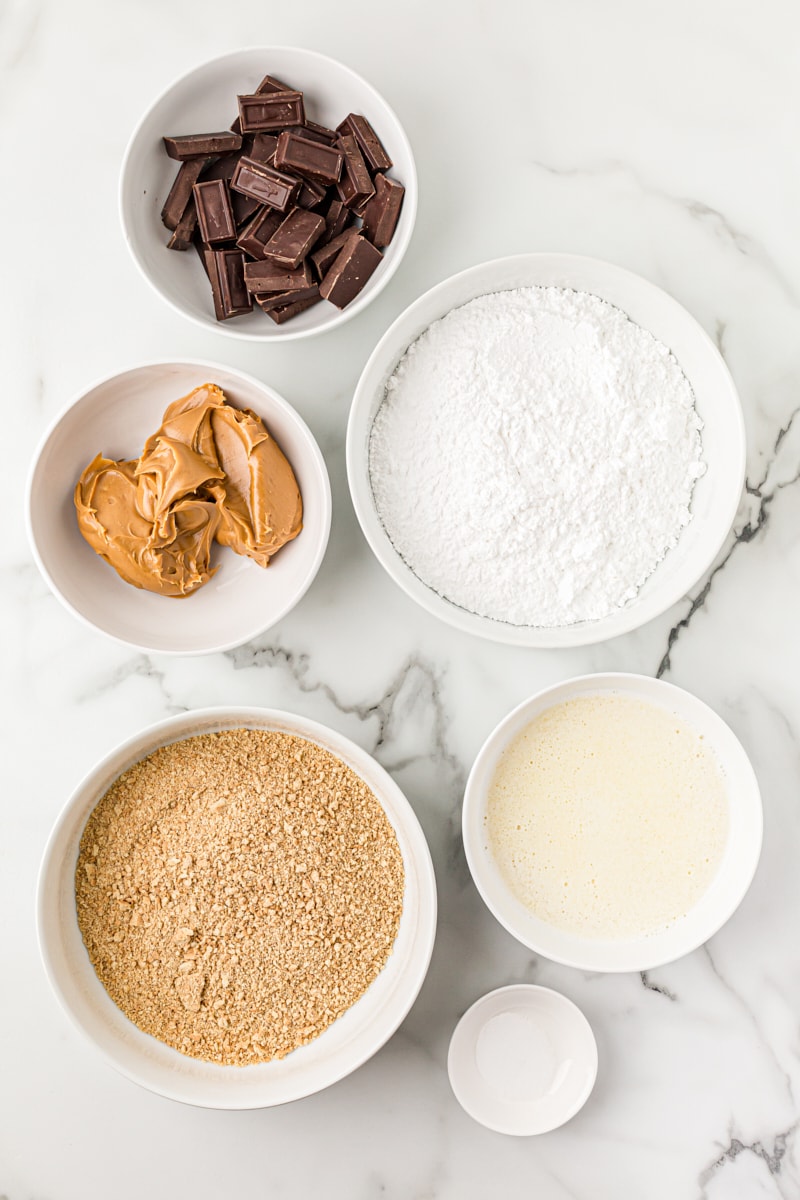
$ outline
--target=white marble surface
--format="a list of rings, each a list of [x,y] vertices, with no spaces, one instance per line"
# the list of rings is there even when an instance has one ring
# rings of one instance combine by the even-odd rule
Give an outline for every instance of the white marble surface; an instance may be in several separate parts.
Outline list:
[[[0,835],[0,1195],[10,1200],[89,1200],[192,1197],[461,1200],[498,1195],[583,1200],[800,1196],[800,962],[798,606],[800,579],[800,222],[798,8],[790,1],[671,0],[402,1],[392,9],[356,1],[218,5],[205,0],[6,1],[0,8],[0,125],[4,171],[2,287],[4,475],[11,486],[2,549],[3,706]],[[328,723],[372,750],[406,790],[429,836],[441,891],[441,920],[431,971],[417,1004],[397,1035],[371,1062],[328,1092],[280,1110],[236,1114],[191,1110],[150,1095],[115,1074],[73,1030],[51,996],[38,959],[32,910],[37,864],[52,821],[73,785],[101,754],[140,726],[181,709],[226,702],[282,706]],[[693,595],[641,631],[587,651],[527,652],[476,642],[416,610],[374,563],[354,520],[344,477],[343,436],[351,389],[375,340],[408,301],[454,270],[499,254],[538,249],[588,252],[637,270],[682,300],[719,342],[742,393],[750,445],[747,493],[724,554]],[[19,499],[30,454],[48,418],[91,379],[148,358],[207,357],[252,371],[276,385],[307,418],[327,457],[335,493],[331,549],[315,584],[296,610],[260,641],[218,658],[174,660],[135,654],[81,627],[47,591],[27,552]],[[587,975],[531,957],[485,911],[465,870],[458,830],[462,782],[481,740],[504,712],[542,684],[601,668],[660,672],[710,702],[737,732],[752,757],[764,792],[766,831],[762,864],[742,908],[706,948],[645,978]],[[127,134],[143,108],[179,71],[238,44],[303,44],[338,56],[369,77],[398,110],[417,152],[422,196],[417,231],[403,268],[372,307],[338,333],[281,349],[252,347],[201,333],[160,304],[130,263],[116,223],[116,177]],[[447,1042],[459,1014],[483,991],[516,980],[556,986],[584,1009],[598,1036],[601,1072],[590,1103],[566,1128],[537,1139],[512,1140],[477,1127],[454,1102],[444,1073]]]

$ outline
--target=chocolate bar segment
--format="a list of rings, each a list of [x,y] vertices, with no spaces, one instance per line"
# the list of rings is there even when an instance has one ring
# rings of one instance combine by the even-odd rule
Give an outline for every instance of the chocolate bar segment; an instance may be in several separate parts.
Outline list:
[[[300,192],[298,196],[298,204],[302,207],[308,209],[313,209],[324,203],[327,197],[327,190],[324,186],[309,179],[302,179]]]
[[[306,262],[294,270],[289,270],[269,260],[250,263],[245,262],[244,271],[244,280],[249,292],[256,294],[272,292],[293,291],[311,286],[313,282],[310,268]]]
[[[347,207],[352,208],[370,197],[375,190],[363,158],[354,137],[344,133],[335,144],[344,153],[344,166],[341,180],[336,186],[340,198]]]
[[[288,125],[304,125],[305,117],[302,91],[286,91],[238,96],[240,122],[243,133],[284,129]]]
[[[351,302],[361,291],[384,257],[371,243],[359,236],[351,241],[342,249],[320,285],[320,295],[338,307],[343,308]]]
[[[281,308],[291,303],[299,303],[305,300],[319,298],[319,285],[312,285],[308,287],[286,292],[261,294],[254,297],[260,308],[265,311],[277,308]]]
[[[339,133],[351,134],[355,139],[368,166],[372,172],[385,171],[391,168],[393,164],[380,140],[372,127],[365,117],[351,112],[346,119],[336,128]]]
[[[381,172],[374,177],[375,195],[368,200],[363,212],[363,233],[374,246],[381,248],[389,244],[393,236],[402,206],[405,189],[399,182],[389,179]]]
[[[341,200],[334,198],[330,202],[325,214],[326,226],[324,241],[328,242],[339,235],[345,228],[352,217],[350,210],[346,208]]]
[[[282,214],[267,206],[263,206],[240,233],[236,244],[254,259],[258,260],[264,257],[263,250],[265,245],[270,239],[282,222]]]
[[[278,307],[265,309],[266,315],[272,319],[276,324],[281,324],[316,304],[320,301],[321,297],[318,295],[310,297],[295,302]]]
[[[204,255],[205,264],[211,285],[215,314],[220,321],[252,311],[252,299],[245,286],[243,277],[244,255],[241,251],[231,248],[219,250],[207,249]]]
[[[277,92],[293,91],[288,85],[283,83],[276,78],[266,74],[255,90],[255,94],[259,95]]]
[[[182,163],[161,212],[161,220],[167,228],[174,231],[180,222],[192,197],[192,189],[209,160],[204,158],[196,158]]]
[[[314,140],[330,145],[334,144],[338,137],[338,132],[321,125],[306,118],[305,126],[301,129],[293,130],[288,130],[291,132],[296,132],[305,137]]]
[[[242,157],[238,163],[231,181],[232,188],[276,209],[285,212],[294,201],[300,192],[300,181],[281,173],[263,163],[247,157]]]
[[[197,225],[197,212],[194,200],[190,197],[189,201],[180,220],[167,244],[170,250],[186,251],[191,244]]]
[[[262,207],[259,201],[252,197],[236,191],[231,191],[231,200],[237,232],[241,230],[252,218],[255,213]]]
[[[325,219],[302,208],[294,208],[265,245],[263,251],[263,257],[271,260],[284,267],[296,268],[325,230]]]
[[[163,140],[167,153],[171,158],[181,161],[199,157],[205,157],[227,153],[241,148],[241,137],[231,131],[223,131],[214,133],[177,136],[165,136]]]
[[[240,157],[239,151],[220,156],[219,158],[206,160],[208,164],[202,171],[200,177],[201,181],[206,181],[222,179],[229,183]]]
[[[196,206],[200,232],[204,242],[211,245],[236,238],[236,226],[227,185],[223,179],[196,183],[193,188],[193,194]]]
[[[325,184],[334,184],[338,182],[342,172],[344,157],[340,150],[285,131],[279,135],[275,161],[276,168],[285,168]]]
[[[254,135],[252,145],[248,156],[256,160],[272,166],[275,153],[277,148],[278,138],[271,134],[261,132]]]
[[[360,237],[360,230],[352,228],[343,231],[323,246],[312,253],[310,257],[319,278],[322,279],[328,272],[333,263],[345,246],[348,246],[351,241]]]

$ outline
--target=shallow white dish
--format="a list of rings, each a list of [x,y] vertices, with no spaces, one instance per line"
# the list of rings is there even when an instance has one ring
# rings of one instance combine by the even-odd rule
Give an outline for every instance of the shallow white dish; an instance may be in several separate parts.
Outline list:
[[[299,601],[316,575],[327,547],[331,516],[330,486],[324,459],[306,423],[279,394],[255,378],[214,363],[187,361],[149,363],[104,379],[82,393],[50,424],[35,454],[28,482],[26,511],[29,539],[36,562],[54,593],[75,616],[114,639],[143,650],[169,654],[202,654],[225,650],[249,640],[272,626]],[[185,599],[167,598],[129,586],[88,545],[79,532],[72,495],[80,473],[99,451],[111,458],[136,457],[147,439],[158,427],[167,405],[205,382],[218,383],[234,406],[253,409],[262,419],[293,467],[302,494],[304,527],[298,537],[281,549],[266,570],[222,546],[214,546],[213,561],[221,567],[207,584]]]
[[[88,774],[71,796],[54,827],[43,858],[38,885],[38,934],[43,963],[57,997],[71,1020],[117,1070],[139,1084],[166,1097],[204,1107],[234,1109],[269,1107],[315,1093],[344,1077],[374,1054],[390,1037],[411,1008],[427,972],[436,930],[436,887],[430,853],[419,822],[404,795],[383,768],[361,748],[325,726],[285,712],[253,708],[213,708],[180,715],[151,726],[120,745]],[[95,974],[81,938],[76,915],[74,877],[81,834],[92,809],[118,775],[158,747],[191,735],[244,727],[284,731],[316,742],[346,762],[373,789],[396,833],[405,865],[405,888],[400,929],[388,963],[362,998],[314,1041],[278,1061],[246,1067],[227,1067],[188,1058],[137,1029],[113,1003]]]
[[[347,472],[354,505],[363,532],[377,559],[396,582],[425,609],[459,629],[496,641],[525,646],[564,647],[599,642],[629,631],[660,614],[686,594],[713,562],[732,524],[740,498],[745,472],[745,428],[734,383],[717,348],[694,318],[670,296],[646,280],[613,264],[572,255],[543,253],[516,256],[484,263],[445,280],[409,306],[383,336],[364,368],[353,399],[347,433]],[[615,305],[674,352],[695,393],[697,409],[705,425],[702,436],[707,472],[696,484],[692,502],[693,520],[630,604],[603,619],[556,627],[517,626],[471,613],[445,599],[419,579],[393,547],[377,513],[369,477],[369,435],[388,380],[406,349],[430,324],[471,299],[487,293],[529,286],[559,286],[591,293]]]
[[[499,1133],[520,1136],[543,1134],[561,1126],[582,1108],[593,1089],[598,1067],[597,1045],[589,1023],[575,1004],[557,991],[534,985],[511,985],[491,991],[475,1002],[460,1020],[452,1036],[448,1056],[448,1073],[453,1092],[464,1110],[478,1122]]]
[[[123,234],[137,267],[160,296],[179,312],[207,330],[242,339],[267,342],[283,342],[336,328],[365,308],[389,282],[406,252],[414,227],[417,205],[417,180],[414,158],[407,136],[397,116],[377,91],[365,80],[343,64],[314,51],[299,48],[267,46],[237,50],[201,64],[173,83],[149,108],[132,135],[122,165],[119,199]],[[237,94],[250,94],[268,72],[304,92],[309,119],[335,128],[351,111],[365,115],[372,124],[394,164],[389,174],[406,188],[397,228],[381,264],[356,299],[342,311],[324,301],[278,327],[260,310],[222,322],[215,320],[210,289],[198,256],[192,249],[183,253],[167,250],[168,233],[159,216],[179,165],[165,154],[162,136],[227,130],[237,113]]]
[[[633,674],[610,673],[578,677],[541,691],[514,709],[491,733],[478,754],[467,781],[462,812],[462,832],[466,856],[472,876],[483,899],[498,921],[524,945],[553,961],[586,970],[612,972],[648,970],[677,959],[702,945],[730,918],[748,890],[758,863],[762,841],[763,817],[758,783],[744,748],[724,721],[710,708],[689,692],[661,680]],[[609,940],[581,937],[541,921],[513,895],[494,862],[487,841],[485,823],[487,795],[500,755],[513,739],[541,712],[576,697],[600,693],[625,695],[654,704],[674,714],[696,733],[703,735],[721,767],[727,787],[730,825],[722,860],[710,887],[688,913],[663,932],[636,938]]]

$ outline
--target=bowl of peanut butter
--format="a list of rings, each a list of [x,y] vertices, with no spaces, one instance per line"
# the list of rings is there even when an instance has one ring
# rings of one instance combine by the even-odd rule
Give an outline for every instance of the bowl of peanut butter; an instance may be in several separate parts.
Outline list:
[[[305,422],[279,394],[255,378],[210,362],[151,362],[100,381],[74,399],[47,430],[33,459],[27,495],[27,524],[32,551],[45,580],[59,600],[79,619],[118,641],[148,652],[195,655],[222,651],[244,643],[271,627],[299,601],[317,573],[326,549],[331,519],[330,483],[322,454]]]

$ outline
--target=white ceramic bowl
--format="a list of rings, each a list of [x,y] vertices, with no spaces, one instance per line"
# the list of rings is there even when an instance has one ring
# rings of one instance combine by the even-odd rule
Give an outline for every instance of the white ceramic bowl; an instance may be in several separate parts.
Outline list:
[[[451,1039],[448,1056],[448,1075],[456,1098],[470,1116],[492,1130],[509,1135],[524,1136],[546,1133],[563,1125],[581,1109],[591,1093],[597,1075],[598,1061],[597,1045],[589,1023],[575,1004],[557,991],[534,985],[512,985],[491,991],[473,1004],[459,1021]]]
[[[30,543],[38,565],[53,592],[71,612],[92,627],[121,642],[143,650],[169,654],[201,654],[225,650],[249,640],[272,626],[299,601],[316,575],[327,547],[331,516],[330,486],[324,459],[308,427],[294,409],[272,389],[249,375],[210,362],[152,362],[104,379],[78,396],[50,425],[35,454],[28,482],[27,520]],[[303,499],[305,524],[299,536],[280,550],[266,570],[227,548],[215,545],[212,559],[221,567],[208,583],[185,599],[166,598],[129,586],[87,545],[78,528],[72,495],[80,473],[98,452],[117,459],[138,456],[147,437],[157,429],[167,404],[207,381],[218,384],[233,404],[258,413],[294,468]]]
[[[247,708],[215,708],[178,715],[142,731],[118,747],[88,774],[71,796],[52,831],[41,866],[38,889],[38,935],[44,966],[57,997],[71,1020],[117,1070],[139,1084],[166,1097],[203,1107],[233,1109],[268,1107],[307,1096],[334,1083],[362,1064],[387,1041],[411,1008],[426,975],[435,937],[437,903],[434,873],[427,843],[413,810],[390,776],[363,750],[331,729],[285,712]],[[281,1060],[245,1067],[227,1067],[186,1057],[139,1030],[113,1003],[95,974],[81,938],[76,915],[74,876],[82,831],[92,809],[118,775],[160,746],[196,734],[243,727],[284,731],[314,741],[344,761],[370,786],[383,807],[397,835],[406,872],[403,909],[398,936],[387,964],[362,998],[315,1040]]]
[[[732,731],[714,711],[690,693],[667,682],[635,674],[611,673],[578,677],[539,692],[512,711],[490,734],[477,756],[466,785],[462,817],[463,844],[472,876],[484,901],[501,924],[524,945],[551,960],[580,969],[607,972],[644,971],[670,962],[701,946],[730,918],[750,886],[760,855],[763,819],[758,783],[746,753]],[[541,712],[575,697],[611,693],[641,699],[671,712],[704,739],[716,756],[725,777],[729,802],[729,832],[722,860],[711,885],[691,910],[664,932],[643,937],[615,940],[588,939],[563,931],[535,917],[510,891],[493,859],[487,842],[485,820],[488,790],[503,749]]]
[[[361,375],[352,404],[347,435],[347,471],[354,506],[365,537],[380,563],[397,583],[425,609],[459,629],[497,641],[526,646],[565,647],[599,642],[629,631],[660,614],[686,594],[712,563],[732,524],[740,498],[745,472],[745,434],[741,409],[733,381],[717,348],[693,317],[670,296],[646,280],[613,264],[572,255],[543,253],[516,256],[484,263],[451,277],[424,294],[400,315],[375,348]],[[389,378],[408,346],[433,322],[472,299],[488,293],[528,286],[559,286],[595,294],[618,307],[672,350],[694,390],[697,408],[704,423],[703,446],[708,469],[696,485],[692,502],[693,520],[630,604],[601,620],[557,627],[517,626],[473,614],[448,601],[420,580],[394,549],[376,511],[369,475],[369,436]]]
[[[417,181],[415,164],[409,141],[395,113],[373,87],[347,66],[316,52],[299,48],[266,46],[239,50],[201,64],[172,84],[150,107],[133,133],[124,158],[120,184],[120,212],[124,236],[136,264],[153,288],[175,309],[204,328],[233,337],[264,342],[283,342],[336,328],[364,309],[388,283],[404,256],[413,231],[417,206]],[[382,262],[357,298],[342,311],[325,301],[278,327],[261,310],[223,322],[216,322],[209,286],[197,254],[190,250],[183,253],[167,250],[168,233],[159,216],[179,165],[167,156],[161,140],[163,136],[228,129],[237,112],[237,94],[250,94],[267,72],[304,91],[308,118],[335,128],[351,111],[365,115],[383,142],[394,164],[390,174],[406,187],[399,223]]]

